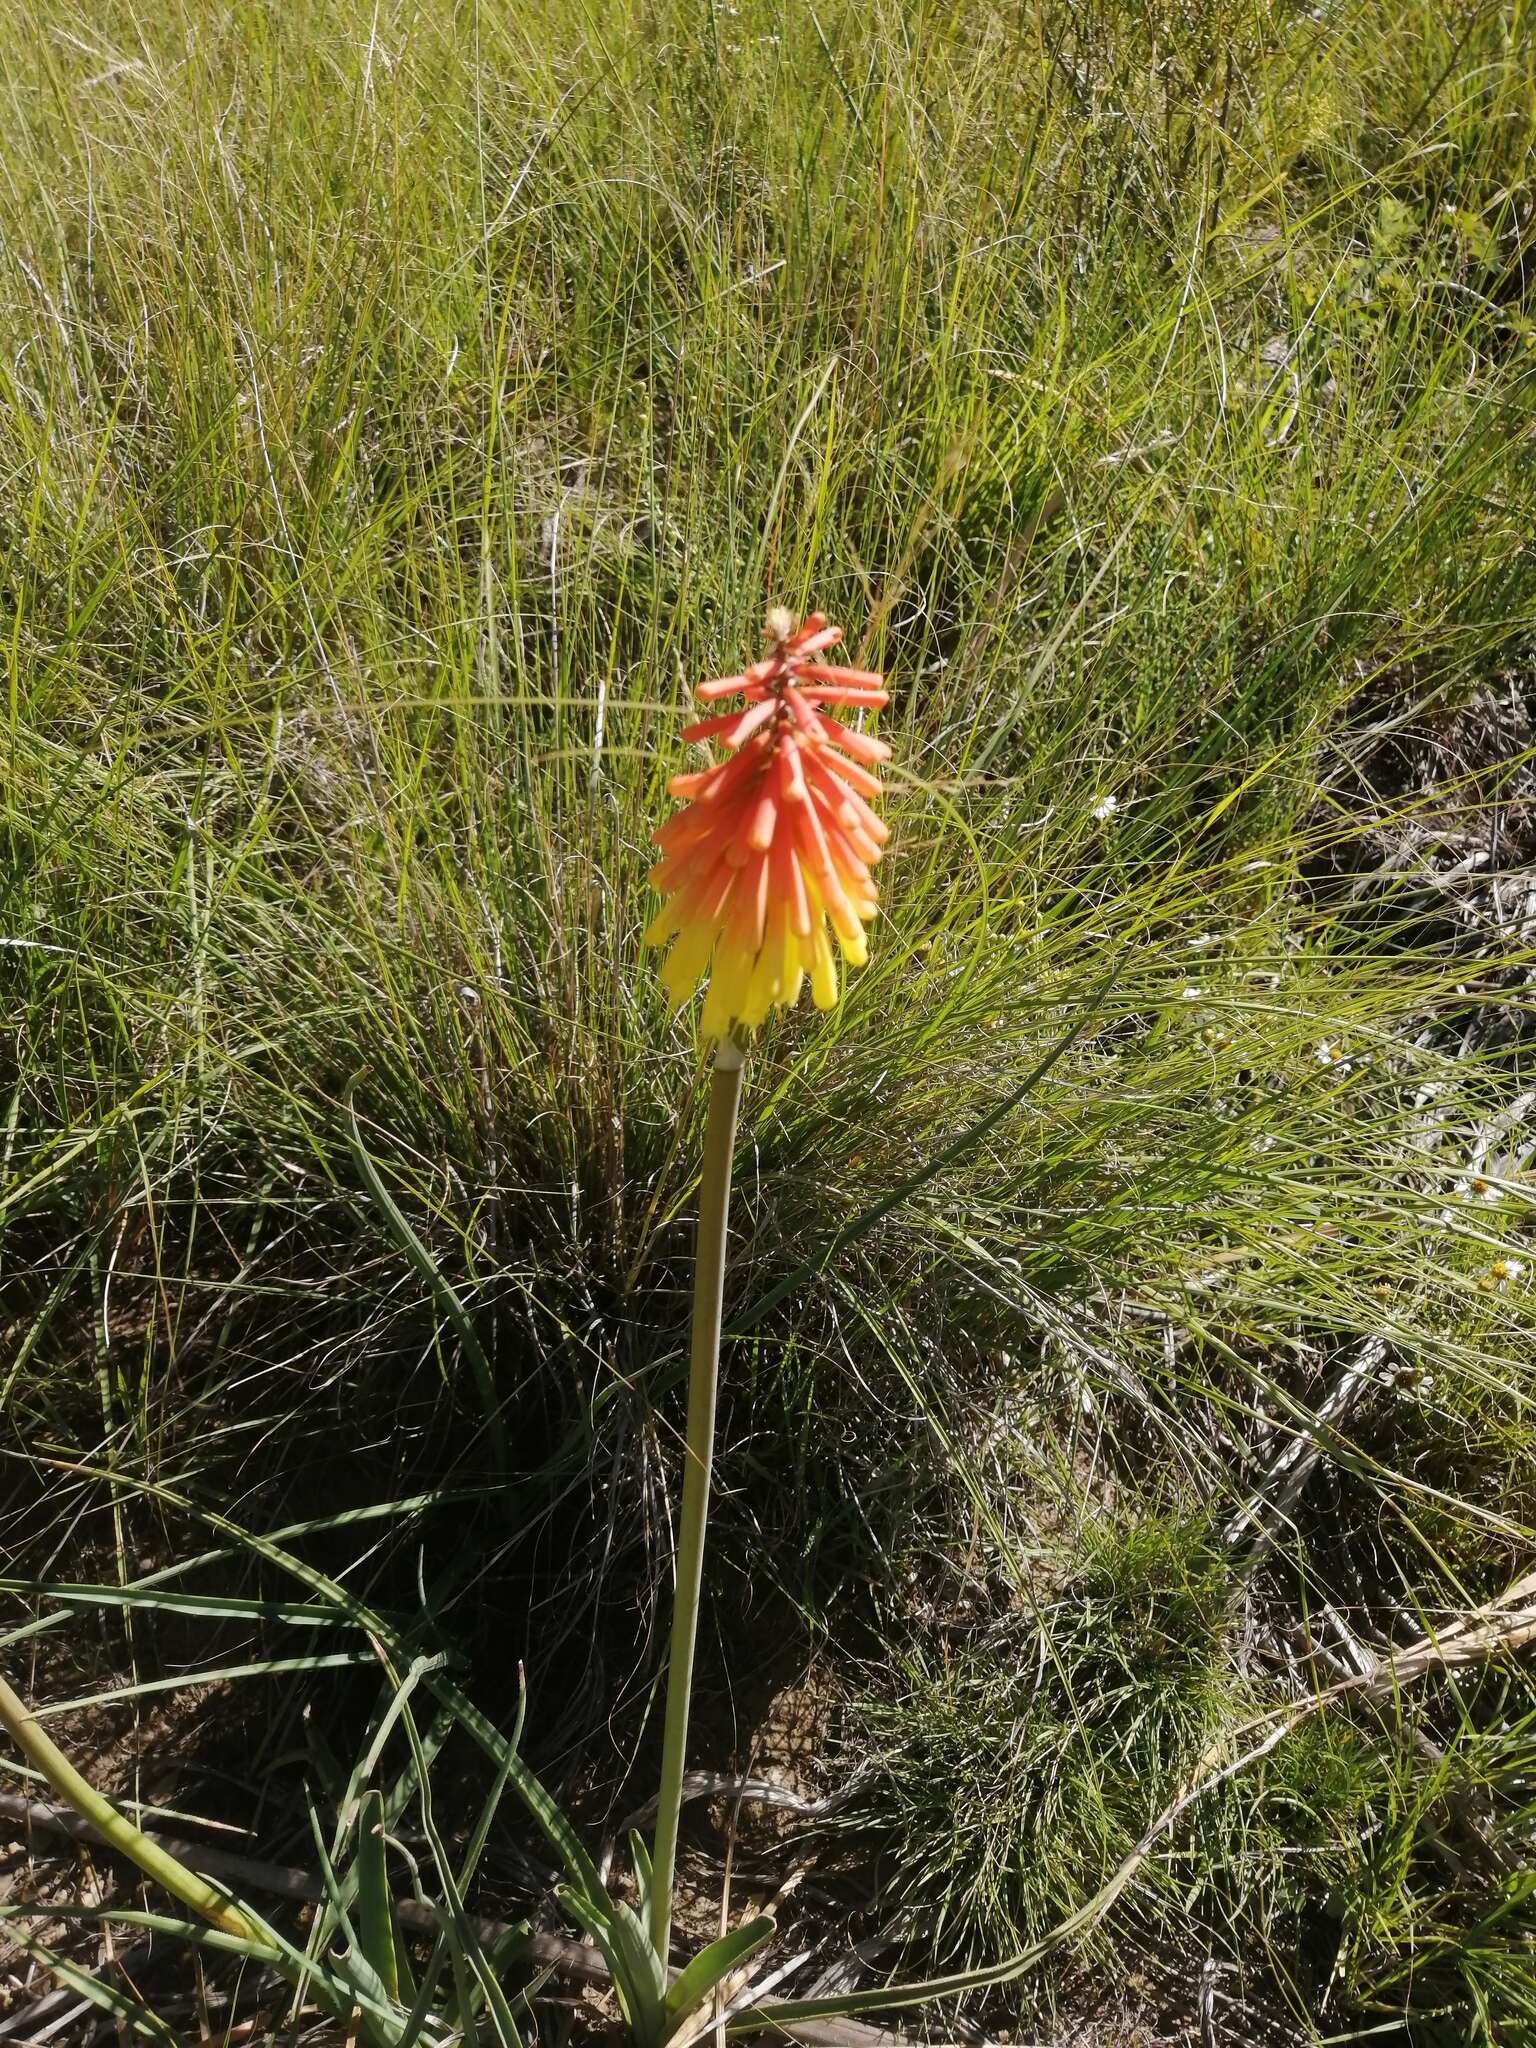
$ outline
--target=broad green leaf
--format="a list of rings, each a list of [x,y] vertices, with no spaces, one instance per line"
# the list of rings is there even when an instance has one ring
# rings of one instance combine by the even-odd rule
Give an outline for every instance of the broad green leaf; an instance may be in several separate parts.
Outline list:
[[[359,1947],[378,1976],[390,2001],[399,2002],[400,1992],[396,1931],[384,1840],[385,1818],[382,1797],[376,1788],[369,1788],[362,1796],[357,1826],[356,1849]]]
[[[648,1930],[632,1906],[621,1900],[613,1903],[613,1923],[616,1937],[630,1961],[631,1973],[637,1981],[643,1981],[647,1988],[647,2009],[654,1999],[658,2012],[665,2012],[666,1971],[664,1962],[651,1939]]]
[[[333,1962],[336,1972],[355,1994],[363,2031],[375,2048],[396,2048],[402,2017],[397,1999],[359,1946],[354,1942]]]
[[[776,1924],[768,1915],[761,1915],[715,1940],[695,1955],[667,1989],[665,1996],[669,2035],[708,1998],[719,1984],[756,1952],[774,1935]]]
[[[33,1710],[33,1718],[40,1721],[55,1716],[167,1692],[184,1691],[192,1687],[243,1679],[361,1666],[374,1663],[374,1658],[365,1651],[332,1653],[320,1656],[255,1661],[250,1663],[197,1670],[139,1682],[67,1700],[50,1702]]]
[[[55,1601],[71,1607],[115,1607],[211,1619],[233,1618],[266,1623],[279,1622],[299,1627],[333,1628],[343,1624],[336,1614],[318,1605],[232,1596],[179,1593],[142,1585],[115,1586],[27,1579],[0,1575],[0,1592],[26,1600]]]
[[[637,1894],[639,1918],[649,1927],[653,1879],[651,1856],[644,1840],[638,1832],[632,1830],[629,1837],[633,1870]]]
[[[357,1804],[371,1779],[406,1699],[428,1671],[438,1668],[445,1660],[441,1657],[416,1657],[401,1684],[387,1680],[381,1709],[371,1736],[336,1803],[337,1823],[332,1852],[333,1863],[353,1824]],[[398,1821],[416,1790],[417,1776],[415,1758],[408,1754],[403,1768],[383,1796],[383,1818],[386,1829]],[[329,1940],[335,1917],[327,1900],[316,1913],[307,1947],[311,1956],[320,1954]],[[428,1763],[434,1762],[453,1724],[445,1709],[437,1715],[421,1741]],[[340,1895],[349,1908],[357,1890],[358,1873],[355,1859],[340,1877]],[[399,1940],[402,1982],[409,1993],[410,1977]]]
[[[398,1524],[429,1508],[462,1500],[466,1502],[483,1498],[487,1489],[481,1486],[434,1490],[345,1510],[340,1513],[288,1523],[271,1532],[268,1540],[277,1545],[301,1536],[389,1520]],[[125,1592],[133,1596],[187,1576],[196,1571],[225,1561],[240,1544],[240,1534],[229,1524],[232,1542],[159,1568],[128,1583],[127,1587],[75,1587],[79,1595],[95,1594],[110,1603]],[[0,1650],[60,1626],[72,1618],[73,1605],[66,1605],[0,1634]],[[37,1597],[53,1597],[56,1589],[43,1582],[37,1589]],[[109,1477],[86,1466],[72,1468],[88,1476]],[[131,1484],[119,1471],[110,1475],[117,1484]],[[172,1495],[172,1504],[190,1509],[190,1504]],[[202,1516],[210,1526],[222,1526],[215,1517]]]
[[[568,1887],[561,1887],[557,1894],[562,1904],[593,1938],[607,1961],[617,1995],[637,2048],[661,2048],[668,2031],[664,1967],[647,1931],[627,1903],[610,1901],[606,1912]]]

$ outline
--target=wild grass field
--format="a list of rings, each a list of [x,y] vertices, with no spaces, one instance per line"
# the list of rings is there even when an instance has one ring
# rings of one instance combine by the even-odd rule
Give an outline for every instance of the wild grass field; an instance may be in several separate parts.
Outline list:
[[[791,1992],[990,1960],[1061,1928],[1195,1785],[1116,1891],[1014,1985],[907,2027],[1052,2043],[1536,2042],[1536,1586],[1531,997],[1536,852],[1536,12],[1522,0],[974,0],[555,0],[522,9],[481,0],[0,0],[0,1324],[7,1673],[109,1792],[312,1871],[381,1714],[381,1626],[510,1734],[525,1672],[523,1747],[595,1851],[654,1789],[703,1075],[693,1011],[670,1017],[641,934],[655,906],[646,875],[694,684],[753,658],[767,604],[826,610],[893,690],[882,915],[836,1009],[770,1021],[748,1062],[693,1764],[789,1787],[806,1813],[735,1787],[690,1807],[685,1863],[701,1920],[775,1894]],[[253,2006],[108,1963],[66,1908],[132,1891],[29,1840],[0,1883],[60,1912],[0,1929],[0,2036],[33,2037],[50,1952],[114,1990],[50,2038],[165,2024],[175,2039],[293,2038]],[[461,1843],[490,1782],[464,1719],[445,1707],[394,1824],[429,1894],[439,1831]],[[534,1828],[503,1802],[469,1904],[565,1932]],[[536,2021],[551,2043],[594,2024],[557,2005]],[[7,1751],[0,1792],[37,1795]]]

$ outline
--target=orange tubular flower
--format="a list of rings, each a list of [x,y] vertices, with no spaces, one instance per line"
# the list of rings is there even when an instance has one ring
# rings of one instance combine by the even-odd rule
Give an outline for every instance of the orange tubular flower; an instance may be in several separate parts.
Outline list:
[[[700,773],[676,775],[669,792],[687,803],[653,835],[663,854],[649,878],[667,900],[644,936],[651,946],[672,945],[661,978],[675,1008],[709,975],[702,1027],[705,1037],[722,1038],[734,1024],[755,1026],[777,1005],[793,1006],[808,975],[817,1007],[832,1007],[839,987],[828,921],[850,966],[868,959],[865,929],[878,907],[871,871],[889,832],[869,803],[881,790],[870,767],[890,757],[890,747],[825,715],[824,704],[879,708],[889,702],[882,675],[818,661],[843,635],[816,612],[796,627],[788,611],[776,607],[767,618],[770,653],[740,674],[703,683],[697,693],[703,703],[739,694],[747,707],[704,719],[683,732],[685,741],[716,741],[726,758]]]

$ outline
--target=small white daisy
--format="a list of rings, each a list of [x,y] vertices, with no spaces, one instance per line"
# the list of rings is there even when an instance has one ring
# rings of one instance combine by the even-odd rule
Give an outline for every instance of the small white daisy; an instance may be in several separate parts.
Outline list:
[[[1092,808],[1091,815],[1096,821],[1104,822],[1110,819],[1118,808],[1118,798],[1111,793],[1106,793],[1099,798]]]

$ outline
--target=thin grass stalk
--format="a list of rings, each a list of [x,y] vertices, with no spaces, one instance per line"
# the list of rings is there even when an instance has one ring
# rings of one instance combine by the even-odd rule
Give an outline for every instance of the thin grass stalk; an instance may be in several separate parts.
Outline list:
[[[650,1903],[650,1931],[657,1953],[665,1960],[669,1945],[677,1844],[712,1467],[731,1172],[744,1063],[743,1049],[732,1037],[720,1040],[715,1058],[703,1155],[695,1273],[683,1491],[677,1549],[674,1606],[667,1671],[663,1744]]]

